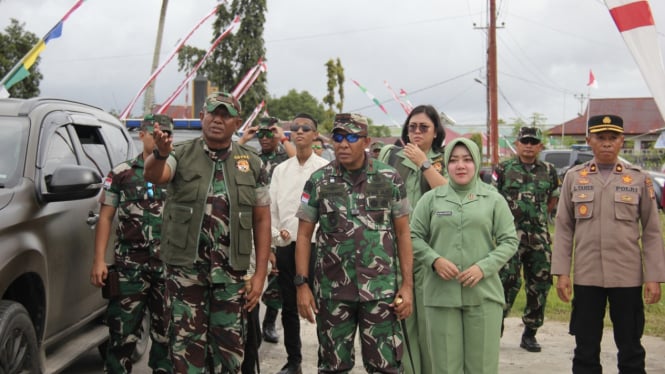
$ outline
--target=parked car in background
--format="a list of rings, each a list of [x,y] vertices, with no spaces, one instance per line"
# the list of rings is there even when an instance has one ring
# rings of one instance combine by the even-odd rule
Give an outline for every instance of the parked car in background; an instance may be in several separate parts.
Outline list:
[[[108,302],[101,297],[101,291],[90,284],[90,268],[93,259],[94,231],[99,212],[98,198],[103,179],[113,166],[135,155],[135,147],[124,125],[114,117],[100,109],[79,103],[54,99],[37,98],[33,99],[0,99],[0,374],[58,372],[85,351],[104,342],[108,336],[108,329],[101,321]]]

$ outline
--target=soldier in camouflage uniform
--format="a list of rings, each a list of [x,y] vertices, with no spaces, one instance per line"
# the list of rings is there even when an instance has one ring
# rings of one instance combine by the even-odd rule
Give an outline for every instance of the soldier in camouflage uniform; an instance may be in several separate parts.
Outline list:
[[[109,327],[110,338],[105,356],[105,373],[129,373],[132,369],[131,357],[141,332],[141,326],[145,313],[149,313],[151,324],[150,334],[152,341],[149,364],[154,373],[172,373],[172,367],[168,355],[168,339],[167,332],[169,315],[166,309],[164,268],[159,256],[161,217],[163,201],[166,196],[165,186],[152,184],[143,180],[144,159],[151,154],[154,146],[153,132],[155,123],[159,123],[165,133],[172,134],[173,124],[171,118],[163,115],[147,115],[141,125],[139,135],[144,150],[135,158],[124,162],[113,169],[104,181],[104,190],[100,198],[101,208],[96,230],[94,263],[91,272],[91,282],[99,288],[107,281],[108,268],[105,262],[105,254],[116,210],[119,219],[114,254],[114,265],[119,274],[119,284],[120,296],[112,298],[109,302],[106,319]]]
[[[286,137],[278,119],[274,117],[261,117],[258,126],[250,127],[244,132],[242,137],[238,142],[243,145],[255,136],[259,139],[259,143],[261,148],[260,157],[264,163],[270,178],[272,175],[273,171],[276,166],[291,157],[295,155],[295,147],[290,140]],[[282,303],[281,296],[277,281],[277,277],[276,258],[273,251],[270,257],[270,262],[272,266],[272,270],[268,277],[268,285],[261,299],[267,307],[264,317],[263,326],[263,338],[268,342],[273,343],[277,343],[279,338],[275,326],[276,318]],[[243,373],[248,374],[253,372],[244,370]],[[258,309],[255,313],[258,319]]]
[[[156,149],[146,162],[145,179],[158,183],[168,182],[168,195],[163,214],[162,258],[167,266],[167,291],[170,298],[172,314],[170,347],[175,373],[239,373],[244,352],[247,315],[257,304],[265,283],[271,238],[268,176],[262,162],[253,148],[237,144],[230,139],[241,123],[240,104],[232,95],[224,92],[215,92],[206,98],[205,106],[200,114],[203,137],[174,145],[157,127],[155,131]],[[254,275],[246,279],[253,245],[256,255],[256,267]]]
[[[319,345],[318,356],[318,372],[348,372],[353,368],[355,331],[359,329],[364,367],[368,372],[401,373],[403,348],[401,328],[398,321],[408,317],[412,310],[412,249],[408,224],[410,207],[402,179],[394,168],[372,158],[364,152],[370,143],[367,120],[358,114],[339,114],[334,118],[333,137],[336,160],[313,173],[305,185],[301,198],[301,205],[296,215],[299,219],[296,246],[296,275],[294,281],[297,288],[298,309],[301,316],[313,323],[315,313]],[[314,296],[308,285],[309,263],[311,255],[315,256]],[[311,253],[310,241],[317,221],[320,225],[316,237],[316,254]]]
[[[500,163],[495,170],[494,185],[507,201],[514,217],[517,233],[520,243],[517,252],[500,272],[505,294],[504,318],[508,315],[521,286],[522,264],[525,282],[526,304],[522,319],[525,326],[520,346],[530,352],[541,352],[541,347],[535,337],[537,330],[543,323],[547,296],[552,284],[550,271],[551,265],[551,240],[548,228],[548,216],[557,203],[559,182],[555,167],[549,163],[538,160],[538,154],[543,148],[541,131],[534,127],[522,127],[515,142],[517,157]]]

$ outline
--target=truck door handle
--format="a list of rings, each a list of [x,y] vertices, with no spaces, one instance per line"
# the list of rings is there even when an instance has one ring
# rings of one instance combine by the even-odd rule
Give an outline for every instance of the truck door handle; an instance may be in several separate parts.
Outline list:
[[[86,223],[90,226],[94,228],[99,219],[99,214],[94,213],[92,210],[88,212],[88,216],[86,220]]]

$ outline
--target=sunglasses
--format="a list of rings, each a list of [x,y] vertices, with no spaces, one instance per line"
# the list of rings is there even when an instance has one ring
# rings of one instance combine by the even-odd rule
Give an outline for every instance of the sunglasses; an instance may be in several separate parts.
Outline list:
[[[322,146],[318,145],[312,145],[312,149],[317,150],[319,150],[323,148]]]
[[[536,145],[540,143],[540,140],[539,140],[532,138],[522,138],[524,139],[520,139],[519,142],[525,145]]]
[[[343,134],[339,133],[336,133],[332,135],[333,142],[340,143],[345,139],[346,139],[348,143],[355,143],[361,138],[367,137],[352,133]]]
[[[426,125],[422,124],[409,124],[408,127],[408,131],[411,133],[415,133],[417,130],[421,132],[421,133],[425,133],[428,132],[431,127],[431,126]]]
[[[297,132],[301,130],[304,132],[309,132],[314,130],[309,126],[307,125],[293,125],[290,127],[290,131],[293,132]]]
[[[146,186],[147,188],[147,194],[150,201],[153,201],[154,199],[154,194],[153,183],[151,182],[147,182]]]
[[[261,139],[264,138],[268,138],[270,139],[274,137],[276,135],[271,131],[261,131],[257,132],[257,137]]]

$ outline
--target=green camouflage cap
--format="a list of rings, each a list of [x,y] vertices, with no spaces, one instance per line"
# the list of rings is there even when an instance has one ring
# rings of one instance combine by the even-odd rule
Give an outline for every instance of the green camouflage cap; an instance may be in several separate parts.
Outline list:
[[[258,130],[268,130],[275,124],[279,122],[278,118],[272,117],[262,117],[259,119]]]
[[[540,129],[535,127],[522,127],[519,132],[518,135],[517,139],[519,140],[529,138],[535,139],[539,141],[542,141],[542,133]]]
[[[379,150],[380,150],[386,145],[383,142],[379,141],[372,143],[371,148],[372,151]]]
[[[239,116],[241,112],[241,106],[237,99],[229,93],[225,92],[215,92],[207,96],[205,104],[206,110],[208,112],[214,112],[216,108],[223,104],[227,110],[228,110],[229,114],[235,117]]]
[[[359,114],[351,113],[340,113],[335,116],[334,121],[333,132],[336,130],[344,130],[349,133],[352,133],[362,135],[368,135],[368,123],[367,119],[363,116]]]
[[[174,127],[173,119],[169,116],[161,114],[149,114],[144,117],[141,127],[142,130],[152,132],[154,129],[154,123],[159,124],[160,130],[168,132],[173,133]]]

